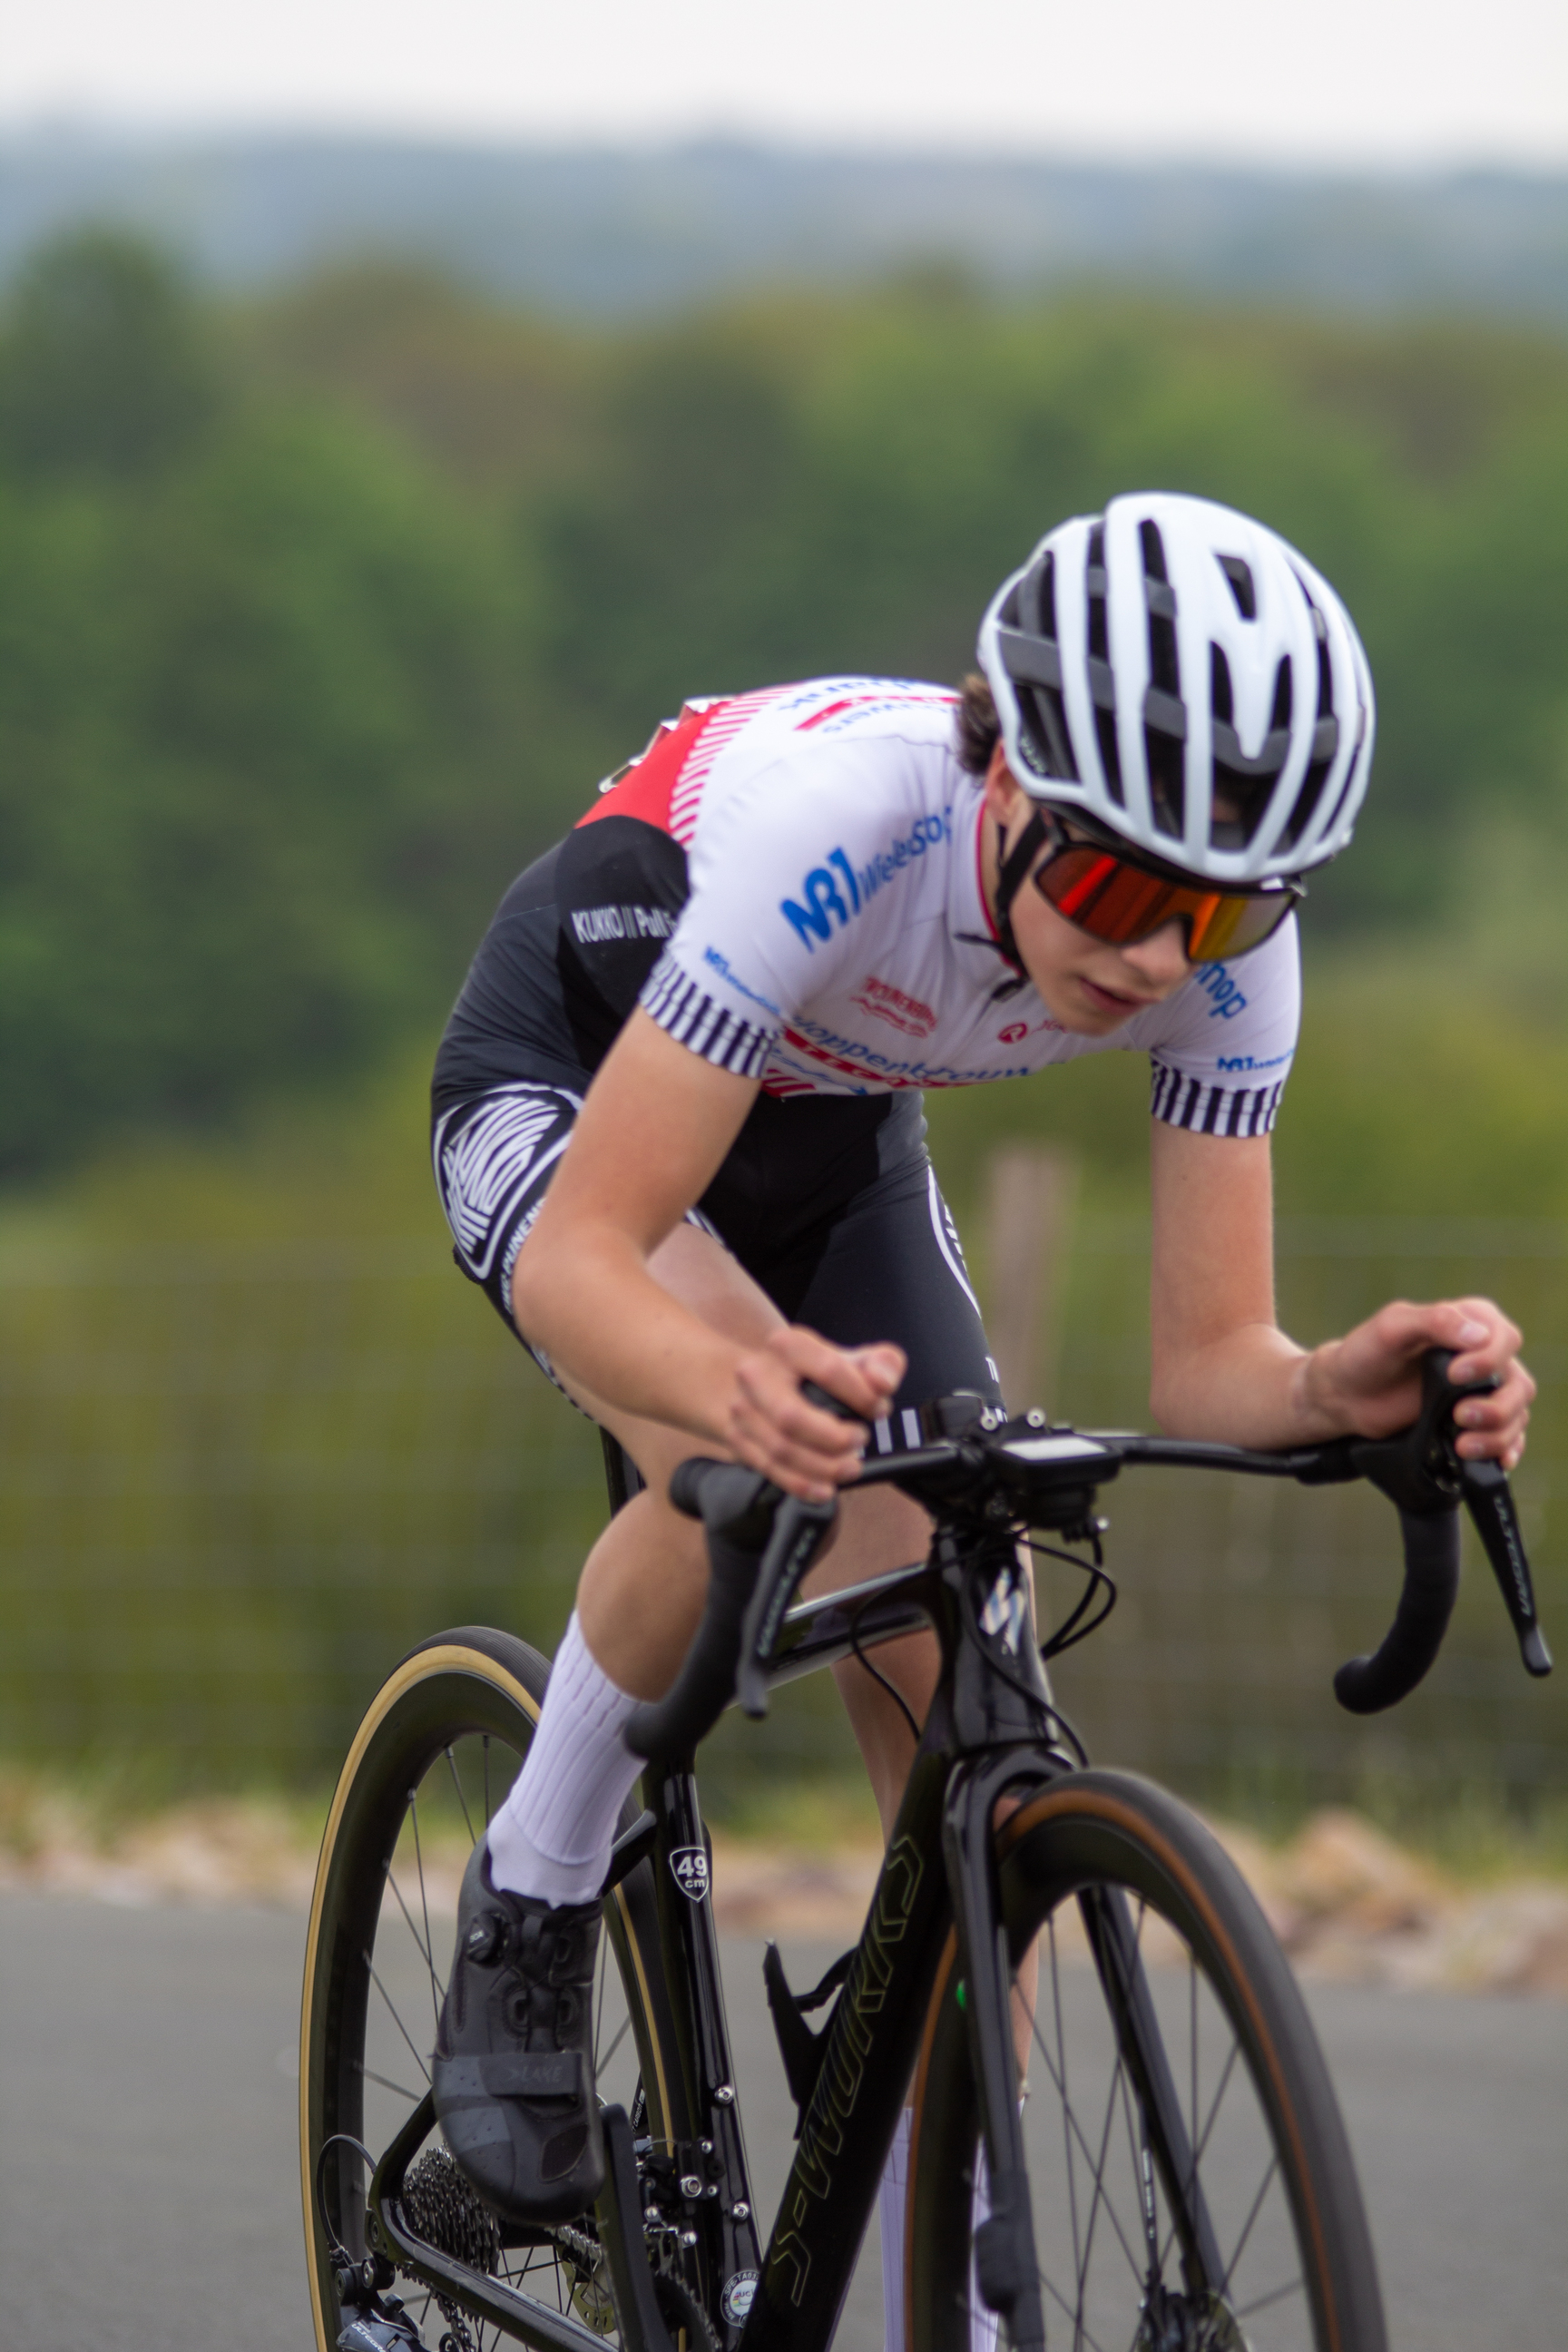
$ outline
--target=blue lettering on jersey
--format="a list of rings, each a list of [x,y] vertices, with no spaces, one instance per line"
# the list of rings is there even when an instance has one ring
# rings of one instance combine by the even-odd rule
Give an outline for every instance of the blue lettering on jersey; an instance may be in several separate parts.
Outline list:
[[[1211,998],[1210,1018],[1233,1019],[1247,1008],[1248,1000],[1222,962],[1201,965],[1194,976],[1196,982]]]
[[[802,881],[802,903],[789,898],[780,902],[780,910],[811,954],[817,940],[826,943],[832,934],[830,914],[844,929],[881,887],[931,849],[952,842],[952,805],[917,820],[908,835],[895,839],[888,850],[875,852],[866,865],[855,866],[841,845],[828,852],[825,864],[810,871]]]
[[[734,971],[728,960],[719,949],[709,942],[702,950],[703,961],[721,974],[727,982],[742,994],[782,1020],[784,1016],[782,1010],[773,1000],[747,985]]]
[[[831,937],[829,912],[837,914],[841,927],[847,927],[851,918],[833,876],[825,866],[813,869],[805,877],[803,885],[804,907],[789,898],[781,903],[781,909],[810,952],[814,952],[814,938],[826,942]]]

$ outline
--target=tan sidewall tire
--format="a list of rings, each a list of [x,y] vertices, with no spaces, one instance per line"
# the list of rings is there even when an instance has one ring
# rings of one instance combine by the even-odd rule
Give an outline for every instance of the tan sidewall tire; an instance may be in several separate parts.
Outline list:
[[[302,2206],[316,2352],[336,2352],[337,2319],[327,2238],[317,2210],[315,2176],[320,2147],[330,2131],[343,2130],[344,2038],[363,2040],[364,1973],[349,1930],[373,1919],[407,1790],[449,1740],[485,1732],[521,1754],[528,1746],[542,1699],[549,1662],[513,1636],[483,1628],[465,1628],[432,1638],[403,1660],[374,1697],[354,1738],[333,1796],[318,1862],[306,1943],[300,2039],[300,2122]],[[632,2015],[651,2128],[658,2137],[680,2131],[684,2095],[658,1940],[650,1867],[646,1862],[616,1888],[606,1906],[606,1927]]]
[[[1210,1832],[1177,1799],[1132,1775],[1097,1770],[1066,1775],[1024,1804],[996,1834],[1003,1909],[1016,1952],[1026,1946],[1051,1905],[1079,1885],[1121,1885],[1142,1895],[1185,1939],[1230,2020],[1280,2159],[1308,2291],[1318,2352],[1386,2352],[1386,2337],[1373,2253],[1347,2137],[1310,2021],[1291,1972],[1249,1889]],[[967,2221],[961,2253],[954,2231],[953,2182],[968,2160],[975,2118],[965,2023],[957,1997],[956,1937],[951,1935],[939,1970],[917,2068],[905,2232],[905,2294],[910,2352],[968,2352],[968,2321],[955,2317],[955,2279],[967,2280]]]

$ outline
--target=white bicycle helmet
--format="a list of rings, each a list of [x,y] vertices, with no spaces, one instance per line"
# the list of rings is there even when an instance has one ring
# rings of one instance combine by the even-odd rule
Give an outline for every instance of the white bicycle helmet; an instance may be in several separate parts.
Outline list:
[[[1072,518],[1051,531],[998,592],[981,625],[978,654],[995,702],[1009,765],[1024,791],[1184,870],[1232,885],[1297,875],[1334,856],[1347,843],[1368,782],[1375,725],[1370,667],[1352,620],[1335,592],[1309,562],[1267,526],[1208,499],[1164,492],[1118,496],[1101,516]]]

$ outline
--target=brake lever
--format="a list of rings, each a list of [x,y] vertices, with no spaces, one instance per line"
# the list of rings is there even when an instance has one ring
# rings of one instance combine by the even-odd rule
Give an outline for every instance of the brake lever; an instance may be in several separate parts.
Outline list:
[[[779,1507],[743,1620],[735,1687],[742,1711],[752,1720],[763,1720],[768,1712],[766,1668],[785,1615],[810,1565],[837,1515],[837,1500],[816,1503],[788,1496]]]
[[[1463,1497],[1495,1576],[1517,1638],[1524,1668],[1531,1676],[1543,1677],[1552,1671],[1553,1660],[1539,1624],[1531,1577],[1506,1472],[1493,1460],[1462,1461]]]
[[[1539,1624],[1531,1578],[1507,1475],[1497,1462],[1458,1456],[1453,1407],[1467,1395],[1490,1393],[1499,1384],[1496,1375],[1458,1386],[1447,1377],[1456,1351],[1433,1349],[1424,1357],[1421,1408],[1415,1427],[1388,1441],[1353,1441],[1350,1452],[1356,1469],[1411,1516],[1425,1517],[1465,1503],[1489,1560],[1514,1629],[1525,1670],[1537,1678],[1551,1673],[1553,1662]]]
[[[752,1720],[763,1720],[768,1714],[766,1668],[784,1619],[816,1554],[837,1514],[837,1500],[814,1504],[792,1496],[780,1505],[745,1613],[736,1678],[736,1696],[742,1712]],[[804,1380],[801,1391],[806,1401],[843,1420],[859,1419],[848,1407],[810,1380]]]

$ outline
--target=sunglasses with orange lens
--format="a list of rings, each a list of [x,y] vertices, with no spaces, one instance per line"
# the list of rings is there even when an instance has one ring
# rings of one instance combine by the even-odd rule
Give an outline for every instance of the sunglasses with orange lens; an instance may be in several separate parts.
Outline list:
[[[1185,924],[1190,961],[1216,961],[1254,950],[1275,933],[1306,893],[1302,885],[1287,879],[1250,891],[1220,891],[1173,879],[1096,844],[1062,842],[1030,877],[1041,896],[1057,912],[1100,941],[1121,946],[1137,944],[1175,919]]]

